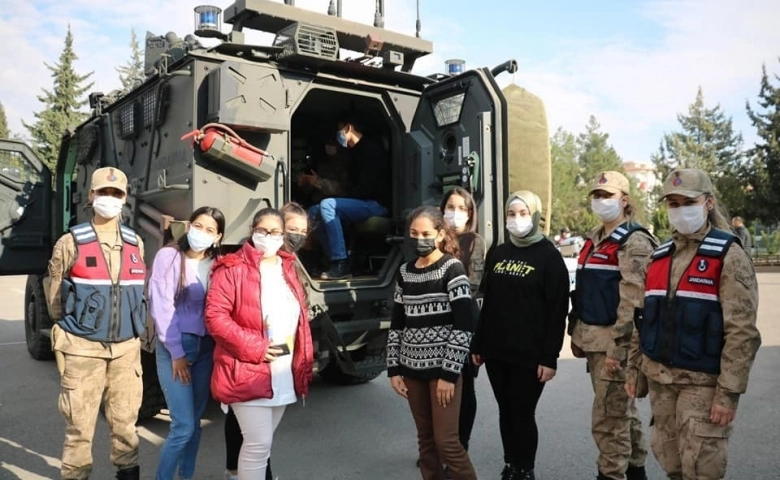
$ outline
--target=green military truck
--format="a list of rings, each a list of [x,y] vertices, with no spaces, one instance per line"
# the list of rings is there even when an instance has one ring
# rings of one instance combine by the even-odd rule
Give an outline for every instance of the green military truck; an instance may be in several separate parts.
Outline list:
[[[372,218],[347,230],[354,272],[350,280],[329,281],[310,274],[306,285],[311,299],[316,371],[326,380],[340,384],[362,383],[377,377],[385,368],[385,343],[390,321],[393,284],[398,267],[411,254],[402,247],[408,212],[422,204],[438,205],[446,189],[461,185],[473,193],[478,206],[479,230],[489,245],[504,240],[503,202],[510,191],[520,188],[534,189],[550,206],[550,164],[548,130],[542,101],[514,84],[502,90],[494,77],[517,68],[513,60],[496,67],[458,71],[462,64],[450,61],[451,71],[425,77],[411,72],[416,60],[432,52],[431,42],[382,28],[383,1],[378,3],[375,26],[344,20],[336,10],[323,14],[268,0],[238,0],[223,11],[216,7],[196,7],[196,36],[220,40],[207,48],[194,36],[146,34],[146,81],[129,91],[90,95],[91,117],[64,135],[55,173],[49,171],[25,143],[0,141],[0,275],[28,275],[25,296],[25,330],[29,354],[38,361],[52,358],[50,333],[54,320],[49,316],[44,295],[48,261],[54,242],[71,226],[89,219],[87,182],[94,169],[109,165],[127,173],[130,189],[122,219],[144,239],[147,265],[166,241],[165,234],[204,204],[221,208],[227,220],[224,242],[234,249],[246,238],[253,213],[264,206],[278,207],[297,198],[294,173],[304,170],[325,134],[336,137],[335,116],[346,107],[365,120],[366,134],[383,147],[392,163],[392,201],[387,218]],[[165,406],[156,377],[153,324],[150,320],[143,343],[144,401],[138,416],[147,419]],[[271,45],[251,45],[244,42],[247,29],[275,34]],[[210,145],[182,140],[189,132],[215,125]],[[222,16],[233,30],[222,34]]]

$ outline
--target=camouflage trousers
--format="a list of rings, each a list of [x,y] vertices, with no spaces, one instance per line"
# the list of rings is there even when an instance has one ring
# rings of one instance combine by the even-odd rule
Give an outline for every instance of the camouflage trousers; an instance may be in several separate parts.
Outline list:
[[[670,479],[681,480],[719,480],[725,477],[727,465],[727,453],[728,439],[732,430],[732,425],[722,426],[711,424],[709,419],[715,387],[688,385],[670,385],[662,384],[649,380],[649,392],[653,417],[651,443],[655,457]]]
[[[88,479],[92,470],[92,443],[100,405],[104,404],[105,417],[111,432],[111,462],[118,468],[126,468],[138,465],[139,441],[135,426],[142,396],[142,373],[140,359],[140,349],[133,349],[121,356],[113,358],[100,358],[55,351],[58,366],[61,376],[61,389],[58,402],[58,407],[66,422],[61,471],[61,479]]]
[[[643,431],[634,400],[627,396],[624,387],[625,364],[621,371],[613,374],[604,369],[606,354],[599,352],[587,352],[587,359],[594,395],[592,411],[592,435],[599,451],[597,462],[599,472],[608,479],[621,480],[626,479],[626,471],[629,466],[644,467],[648,452]]]

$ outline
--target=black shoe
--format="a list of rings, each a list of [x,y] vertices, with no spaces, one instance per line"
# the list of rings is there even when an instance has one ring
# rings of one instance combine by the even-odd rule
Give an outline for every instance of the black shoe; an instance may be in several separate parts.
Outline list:
[[[351,274],[349,266],[349,262],[346,260],[339,260],[337,261],[333,261],[329,269],[321,274],[320,278],[324,280],[338,280],[345,279],[351,277]]]
[[[626,472],[626,480],[648,480],[644,466],[629,466]]]
[[[598,472],[597,479],[595,480],[610,480],[609,477],[608,477],[604,475],[600,472]]]
[[[273,480],[273,475],[271,469],[271,467],[270,456],[267,463],[266,475],[266,479],[264,480]]]
[[[502,473],[502,480],[535,480],[534,469],[521,469],[511,465],[507,465]]]
[[[117,471],[116,478],[118,480],[140,480],[140,466],[135,466],[129,468],[121,469]]]

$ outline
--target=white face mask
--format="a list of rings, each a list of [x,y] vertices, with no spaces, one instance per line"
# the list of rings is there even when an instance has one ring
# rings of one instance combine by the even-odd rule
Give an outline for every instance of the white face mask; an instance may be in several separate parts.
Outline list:
[[[621,212],[620,203],[620,199],[609,198],[607,199],[601,199],[593,198],[591,202],[591,208],[595,215],[604,222],[610,222],[615,220],[619,217]]]
[[[187,238],[190,249],[196,252],[201,252],[212,246],[215,242],[216,236],[213,236],[203,231],[194,228],[190,228],[187,233]]]
[[[122,211],[124,201],[122,199],[107,195],[95,196],[92,205],[96,214],[105,219],[112,219],[118,216]]]
[[[254,233],[252,237],[252,242],[257,249],[263,252],[263,256],[266,257],[272,256],[276,254],[283,244],[284,240],[283,236],[277,239],[269,235],[263,237],[257,233]]]
[[[456,229],[460,229],[464,227],[469,219],[468,212],[451,210],[447,210],[444,214],[444,219],[450,227]]]
[[[533,227],[533,221],[531,216],[518,216],[511,218],[507,221],[506,227],[509,232],[518,237],[522,238],[528,235],[531,231]]]
[[[669,221],[676,231],[684,235],[691,234],[700,230],[706,220],[702,205],[691,205],[689,206],[683,206],[668,209],[668,215]]]

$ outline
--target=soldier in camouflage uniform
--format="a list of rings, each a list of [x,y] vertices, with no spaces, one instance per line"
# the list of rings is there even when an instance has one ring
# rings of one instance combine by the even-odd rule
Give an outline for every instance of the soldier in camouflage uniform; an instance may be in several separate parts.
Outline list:
[[[729,229],[728,222],[719,210],[711,181],[703,171],[692,169],[678,169],[670,174],[664,182],[664,195],[668,208],[670,222],[674,229],[673,238],[661,245],[653,254],[647,270],[644,306],[641,316],[637,315],[637,330],[633,338],[626,384],[628,395],[636,395],[637,374],[642,373],[647,376],[653,417],[651,445],[656,458],[670,479],[699,480],[716,480],[725,478],[727,463],[727,446],[740,395],[746,391],[749,373],[762,340],[756,326],[758,303],[757,279],[750,259]]]
[[[590,233],[580,254],[569,331],[572,336],[571,346],[574,356],[586,359],[594,394],[592,413],[592,435],[599,450],[597,462],[599,480],[646,480],[645,461],[647,457],[647,448],[634,400],[628,397],[624,389],[626,362],[632,334],[635,309],[640,306],[643,294],[644,268],[656,244],[651,234],[633,220],[633,207],[629,202],[629,183],[625,176],[616,171],[605,171],[595,178],[590,189],[592,209],[603,223]]]
[[[135,426],[142,395],[142,376],[139,335],[144,331],[146,312],[143,288],[146,274],[142,241],[133,231],[119,222],[127,191],[127,179],[124,173],[114,168],[99,168],[93,173],[89,197],[94,213],[93,221],[73,227],[55,243],[49,266],[50,285],[47,290],[51,318],[58,320],[52,330],[53,348],[61,376],[61,389],[58,405],[66,423],[61,472],[61,479],[87,479],[92,471],[92,441],[100,404],[105,401],[105,416],[111,431],[111,460],[117,469],[117,480],[139,479],[138,452],[139,443]]]

